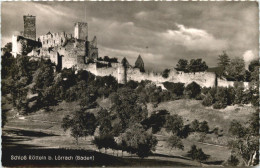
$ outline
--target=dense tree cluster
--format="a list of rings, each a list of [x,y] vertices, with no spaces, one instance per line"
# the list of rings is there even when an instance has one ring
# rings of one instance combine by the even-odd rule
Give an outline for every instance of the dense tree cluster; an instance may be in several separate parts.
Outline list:
[[[116,58],[111,58],[107,56],[104,56],[104,58],[100,57],[96,59],[99,61],[103,61],[111,63],[118,63],[118,59]]]
[[[185,72],[186,73],[191,72],[195,73],[196,72],[202,72],[207,70],[208,68],[208,66],[207,66],[205,61],[202,61],[202,59],[191,59],[188,63],[188,60],[182,59],[180,59],[177,64],[175,68],[176,70]]]
[[[41,60],[35,61],[26,56],[19,56],[14,59],[10,53],[10,43],[2,50],[6,52],[2,56],[2,95],[10,94],[12,98],[12,102],[15,108],[20,112],[24,114],[36,111],[41,108],[48,110],[53,106],[62,101],[70,102],[75,101],[80,105],[81,109],[72,113],[64,117],[61,125],[64,131],[70,130],[72,138],[73,136],[78,144],[78,138],[95,135],[93,142],[99,149],[108,149],[125,151],[143,158],[149,156],[155,149],[157,143],[157,139],[153,134],[158,133],[162,128],[171,134],[167,139],[167,144],[170,149],[176,148],[182,150],[184,149],[183,139],[193,132],[199,132],[205,134],[209,133],[209,127],[207,122],[195,120],[188,124],[184,124],[183,118],[179,115],[175,114],[171,114],[165,110],[154,111],[148,118],[147,103],[151,103],[156,107],[161,102],[183,98],[196,99],[203,99],[202,103],[206,106],[212,106],[215,108],[225,108],[227,105],[251,103],[255,105],[258,104],[258,88],[253,86],[256,86],[258,80],[257,71],[259,66],[259,62],[253,62],[249,65],[247,78],[245,78],[246,71],[243,70],[235,73],[243,63],[240,61],[229,60],[227,55],[221,56],[219,65],[224,67],[222,75],[234,77],[234,80],[242,80],[246,79],[253,83],[251,90],[245,90],[238,84],[232,88],[202,88],[197,83],[193,82],[186,86],[182,83],[163,82],[163,86],[168,90],[163,90],[150,81],[140,81],[142,82],[129,81],[124,85],[118,84],[116,79],[111,76],[99,77],[83,70],[76,70],[72,68],[55,71],[55,65],[49,60]],[[241,141],[233,141],[233,149],[239,149],[239,145],[249,142],[248,149],[240,155],[248,164],[252,165],[252,158],[255,158],[255,131],[252,126],[256,126],[256,122],[251,119],[250,126],[245,127],[234,121],[229,131]],[[200,59],[193,59],[189,61],[181,59],[178,63],[176,69],[186,72],[198,72],[207,70],[207,66],[205,62]],[[208,159],[208,156],[200,149],[193,146],[189,153],[192,159],[200,162]],[[110,106],[105,108],[100,107],[97,102],[105,99],[109,100]],[[100,61],[104,61],[110,64],[118,60],[104,56],[104,59],[99,58]],[[162,76],[168,78],[170,70],[166,69]],[[2,114],[3,123],[2,127],[6,121],[5,110]],[[229,161],[235,164],[236,159],[232,156]],[[91,109],[97,109],[93,113]],[[244,156],[245,155],[250,156],[251,159]]]
[[[203,99],[202,104],[205,106],[212,106],[213,104],[213,108],[218,109],[224,108],[228,106],[228,105],[241,104],[248,104],[250,103],[255,106],[258,106],[259,95],[258,94],[258,88],[250,87],[250,89],[248,90],[244,90],[244,88],[240,85],[238,84],[234,86],[236,87],[231,87],[225,88],[227,87],[207,88],[203,88],[202,94]]]
[[[177,99],[180,98],[199,99],[200,99],[201,87],[195,82],[188,84],[185,88],[184,83],[182,83],[164,82],[163,84],[165,88],[169,91],[170,91],[171,95],[171,100]]]
[[[219,70],[217,73],[218,76],[222,78],[223,77],[230,81],[242,81],[255,83],[255,82],[259,81],[259,75],[258,77],[259,71],[259,60],[254,60],[250,62],[248,67],[245,66],[245,61],[241,58],[236,58],[230,59],[226,52],[223,52],[223,54],[219,55],[218,61]]]

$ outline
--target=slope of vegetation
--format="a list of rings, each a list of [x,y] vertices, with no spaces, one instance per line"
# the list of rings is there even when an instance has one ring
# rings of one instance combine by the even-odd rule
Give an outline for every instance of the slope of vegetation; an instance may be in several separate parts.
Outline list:
[[[258,97],[255,86],[250,88],[249,93],[239,86],[232,88],[201,88],[197,83],[193,82],[185,87],[183,83],[164,83],[167,90],[162,89],[149,81],[136,82],[130,81],[124,85],[118,84],[115,78],[111,76],[99,77],[83,70],[67,69],[56,71],[55,66],[48,60],[32,60],[26,56],[19,56],[15,58],[8,54],[8,45],[7,52],[1,58],[7,63],[3,65],[4,74],[2,84],[3,100],[2,104],[3,110],[2,116],[6,139],[12,137],[18,140],[17,144],[25,146],[29,143],[40,148],[58,148],[81,149],[101,152],[112,155],[121,152],[123,156],[134,156],[142,159],[146,157],[150,158],[159,156],[164,159],[168,157],[179,157],[182,162],[188,165],[215,164],[237,164],[236,157],[241,165],[255,165],[257,156],[256,150],[258,145],[255,140],[258,136],[254,129],[258,120],[249,119],[256,112],[255,107]],[[190,68],[196,71],[196,64],[203,64],[203,70],[208,67],[199,58],[198,63],[191,61]],[[235,123],[245,131],[239,132],[233,128]],[[245,144],[250,141],[250,146],[243,145],[242,153],[238,145]],[[12,145],[12,141],[5,141],[6,146]],[[231,154],[229,161],[230,150],[237,155]],[[256,70],[253,68],[252,74]],[[237,77],[240,81],[241,76]],[[255,79],[250,81],[255,82]]]

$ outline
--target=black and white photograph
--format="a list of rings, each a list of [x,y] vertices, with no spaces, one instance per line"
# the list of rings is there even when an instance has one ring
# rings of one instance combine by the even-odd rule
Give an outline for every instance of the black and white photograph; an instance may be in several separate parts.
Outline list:
[[[94,1],[1,1],[1,146],[2,152],[1,163],[2,167],[258,167],[259,161],[259,3],[254,1]]]

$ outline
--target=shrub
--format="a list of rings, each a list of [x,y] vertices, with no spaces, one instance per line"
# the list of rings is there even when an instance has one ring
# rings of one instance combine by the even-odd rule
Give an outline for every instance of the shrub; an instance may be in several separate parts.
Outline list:
[[[163,84],[165,88],[174,94],[177,94],[175,95],[179,96],[183,95],[184,87],[184,83],[180,83],[179,81],[179,83],[165,82]]]
[[[205,95],[209,93],[208,92],[212,89],[210,87],[208,88],[209,87],[204,87],[201,89],[201,93]]]
[[[185,94],[190,98],[195,98],[200,94],[201,90],[200,84],[199,86],[196,82],[191,82],[193,83],[188,84],[186,88],[185,89]]]
[[[216,103],[214,104],[217,104],[212,107],[214,108],[218,108],[216,109],[225,108],[227,105],[228,97],[227,90],[226,88],[220,87],[216,89],[218,90],[217,91],[215,95]]]
[[[196,145],[192,145],[190,151],[188,151],[188,156],[192,158],[192,160],[196,160],[201,163],[203,161],[207,160],[209,157],[209,155],[207,155],[203,152],[201,148],[199,148],[197,149]]]
[[[229,87],[228,89],[227,87],[227,105],[232,105],[234,103],[235,97],[235,91],[233,87]]]
[[[202,104],[205,106],[210,106],[214,103],[214,99],[210,93],[208,93],[203,99]]]
[[[239,161],[237,157],[233,155],[231,155],[228,160],[227,162],[228,166],[237,166],[239,163]]]
[[[227,105],[222,103],[223,102],[218,101],[214,103],[213,108],[216,109],[222,109],[226,107],[227,107]]]
[[[167,140],[167,144],[171,151],[172,149],[173,148],[184,150],[184,146],[182,141],[181,138],[177,137],[179,136],[174,135],[170,136]]]
[[[136,89],[138,85],[138,82],[131,80],[129,82],[128,81],[126,85],[132,89]]]
[[[208,122],[206,121],[204,121],[200,123],[199,128],[200,133],[201,132],[208,133],[209,129]]]
[[[170,69],[165,69],[162,74],[163,79],[164,78],[168,78],[169,77]]]
[[[195,132],[195,131],[199,131],[199,127],[200,125],[199,121],[195,119],[195,120],[192,121],[190,125],[191,130]]]

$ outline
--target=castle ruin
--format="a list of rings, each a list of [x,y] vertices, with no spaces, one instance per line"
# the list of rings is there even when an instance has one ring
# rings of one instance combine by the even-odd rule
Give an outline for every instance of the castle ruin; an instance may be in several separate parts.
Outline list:
[[[99,60],[98,54],[97,39],[95,35],[92,41],[88,41],[88,23],[78,22],[74,24],[74,35],[63,32],[55,33],[49,32],[44,35],[39,36],[38,40],[36,41],[36,16],[24,16],[24,35],[13,36],[12,41],[12,53],[15,57],[18,55],[25,55],[30,56],[35,59],[43,58],[45,59],[49,59],[56,64],[56,69],[59,70],[66,68],[74,68],[77,70],[87,70],[97,76],[107,76],[111,75],[117,79],[119,83],[125,84],[127,81],[132,80],[139,82],[143,80],[150,80],[158,86],[164,87],[162,83],[167,81],[176,83],[180,82],[186,85],[192,82],[196,82],[202,87],[213,87],[217,85],[225,87],[233,86],[234,82],[227,81],[216,77],[215,73],[209,72],[187,73],[176,71],[173,67],[170,71],[168,78],[163,78],[161,74],[145,72],[144,62],[140,54],[138,57],[134,67],[130,65],[126,58],[123,58],[121,62],[110,62],[103,60]]]

